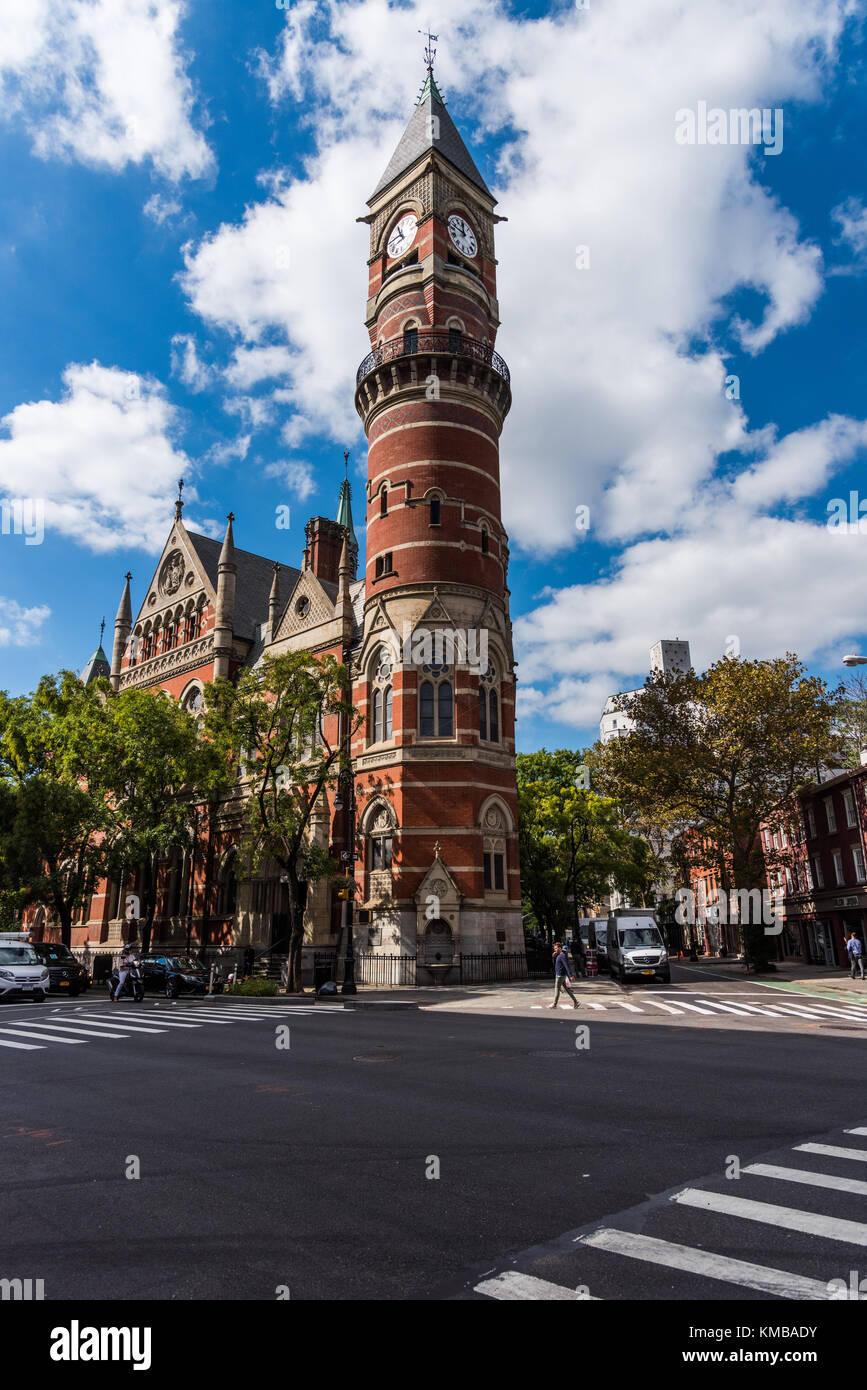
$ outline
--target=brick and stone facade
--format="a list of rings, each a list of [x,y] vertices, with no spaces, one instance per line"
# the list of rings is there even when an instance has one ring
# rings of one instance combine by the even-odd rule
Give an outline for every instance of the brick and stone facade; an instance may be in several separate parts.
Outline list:
[[[418,981],[455,979],[459,954],[522,951],[515,761],[515,679],[509,606],[507,538],[501,520],[498,440],[512,399],[508,369],[494,348],[499,321],[494,250],[495,202],[458,135],[430,73],[415,113],[370,202],[367,322],[372,352],[358,371],[355,401],[368,440],[367,555],[359,577],[347,481],[343,485],[338,520],[311,518],[300,568],[237,548],[232,515],[222,544],[186,530],[180,498],[161,558],[134,617],[128,575],[116,619],[111,676],[114,689],[157,685],[195,711],[207,682],[290,649],[332,654],[348,665],[362,722],[351,751],[355,790],[347,806],[322,812],[312,831],[337,857],[351,843],[356,884],[353,914],[356,953],[418,955]],[[230,797],[213,816],[203,817],[194,857],[165,867],[154,940],[264,949],[286,930],[283,890],[276,870],[238,883],[233,855],[242,805]],[[122,940],[124,905],[136,882],[104,885],[74,931],[73,946],[108,947]],[[307,894],[305,943],[310,951],[340,944],[340,910],[331,884],[319,884]]]

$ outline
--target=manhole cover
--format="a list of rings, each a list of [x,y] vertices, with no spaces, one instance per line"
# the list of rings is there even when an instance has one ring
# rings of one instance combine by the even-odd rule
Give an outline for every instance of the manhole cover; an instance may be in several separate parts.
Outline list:
[[[389,1054],[381,1052],[371,1054],[365,1054],[354,1056],[353,1060],[361,1062],[394,1062],[400,1060],[399,1054]]]

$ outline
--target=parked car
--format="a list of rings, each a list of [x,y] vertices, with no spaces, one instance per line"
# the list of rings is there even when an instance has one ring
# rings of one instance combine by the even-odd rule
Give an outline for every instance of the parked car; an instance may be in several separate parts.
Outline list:
[[[76,958],[68,946],[60,943],[39,942],[31,944],[38,958],[47,968],[49,975],[49,990],[76,996],[89,987],[89,977],[86,969]]]
[[[18,997],[29,998],[40,1003],[45,999],[49,986],[49,971],[37,955],[31,942],[23,934],[5,933],[0,938],[0,999],[4,1000]]]
[[[669,984],[671,979],[670,964],[664,941],[652,909],[618,909],[609,916],[606,948],[608,965],[613,979],[624,983],[629,979],[653,978]]]
[[[145,992],[162,993],[174,999],[181,994],[204,994],[208,988],[209,972],[196,961],[187,955],[175,955],[159,953],[150,953],[142,957],[142,974]]]

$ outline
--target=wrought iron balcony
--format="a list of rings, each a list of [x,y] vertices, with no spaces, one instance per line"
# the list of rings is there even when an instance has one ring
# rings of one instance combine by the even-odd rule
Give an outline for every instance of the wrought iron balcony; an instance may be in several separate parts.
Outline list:
[[[486,343],[463,335],[457,338],[450,332],[429,332],[419,331],[412,334],[402,335],[380,345],[365,357],[358,369],[356,379],[357,386],[376,368],[386,363],[405,357],[432,355],[443,355],[470,359],[489,367],[509,384],[510,378],[509,370],[503,358]]]

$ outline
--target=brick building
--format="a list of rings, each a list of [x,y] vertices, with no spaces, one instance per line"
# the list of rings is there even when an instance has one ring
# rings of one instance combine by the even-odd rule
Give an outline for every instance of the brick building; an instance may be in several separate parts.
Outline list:
[[[509,371],[494,347],[499,322],[494,244],[495,202],[453,123],[430,70],[418,104],[362,219],[369,227],[367,326],[372,350],[358,368],[355,401],[368,441],[365,573],[360,577],[348,480],[342,482],[337,519],[315,516],[306,525],[306,548],[296,568],[282,556],[265,557],[237,548],[232,514],[222,543],[186,529],[180,497],[158,564],[134,615],[129,574],[117,613],[110,677],[115,690],[158,685],[195,712],[206,684],[271,655],[299,649],[333,654],[351,668],[353,702],[364,717],[352,749],[354,824],[346,826],[347,807],[323,806],[312,831],[338,858],[346,842],[355,844],[354,942],[357,953],[418,955],[419,978],[452,979],[458,954],[523,951],[517,837],[513,656],[509,607],[507,538],[501,522],[498,440],[511,401]],[[154,941],[177,947],[187,940],[210,947],[279,947],[287,926],[283,887],[276,869],[265,866],[255,880],[240,882],[236,857],[241,805],[236,796],[203,821],[193,854],[163,866]],[[136,881],[104,885],[74,929],[73,947],[109,950],[124,938],[124,906]],[[305,912],[305,964],[313,951],[339,945],[340,913],[332,884],[311,885]]]

